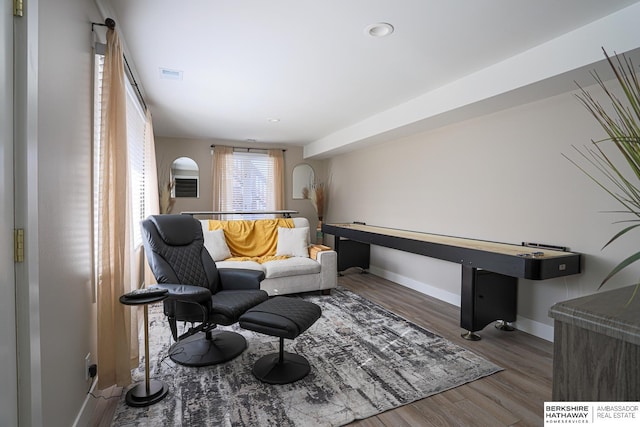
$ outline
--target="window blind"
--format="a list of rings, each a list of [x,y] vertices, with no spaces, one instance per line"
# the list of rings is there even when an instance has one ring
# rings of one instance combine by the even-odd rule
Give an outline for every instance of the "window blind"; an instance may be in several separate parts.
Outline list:
[[[194,178],[183,178],[175,177],[174,180],[175,181],[174,190],[175,197],[198,197],[198,179]]]
[[[102,84],[104,65],[104,54],[95,53],[94,58],[94,100],[93,105],[94,109],[93,122],[93,171],[92,175],[93,187],[93,231],[94,275],[94,283],[97,283],[96,271],[100,271],[100,258],[98,255],[98,244],[101,233],[100,222],[98,217],[101,210],[101,202],[100,191],[102,180],[99,172],[101,161],[101,152],[100,148],[101,144],[101,120],[102,110],[101,106],[102,94]]]
[[[274,180],[274,166],[268,154],[257,152],[233,152],[233,189],[232,210],[243,211],[262,211],[275,209]],[[243,215],[242,217],[246,219],[252,219],[258,215]]]
[[[127,138],[128,152],[130,189],[131,193],[131,210],[133,230],[133,245],[135,249],[142,244],[142,237],[140,227],[140,222],[146,217],[145,210],[146,205],[145,200],[145,115],[132,86],[128,80],[126,80],[127,96],[126,102],[127,126]]]

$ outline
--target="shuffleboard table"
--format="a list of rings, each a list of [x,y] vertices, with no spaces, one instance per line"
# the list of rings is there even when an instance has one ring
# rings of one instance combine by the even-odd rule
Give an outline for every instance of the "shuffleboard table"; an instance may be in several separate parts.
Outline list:
[[[334,248],[338,254],[338,272],[352,267],[369,268],[370,245],[377,245],[456,263],[462,265],[460,325],[466,332],[461,335],[468,340],[480,340],[477,332],[493,321],[498,321],[497,327],[506,330],[513,330],[509,324],[517,319],[517,279],[543,280],[581,273],[581,255],[558,248],[541,245],[520,245],[487,241],[367,225],[362,223],[346,224],[322,224],[322,232],[335,237]]]

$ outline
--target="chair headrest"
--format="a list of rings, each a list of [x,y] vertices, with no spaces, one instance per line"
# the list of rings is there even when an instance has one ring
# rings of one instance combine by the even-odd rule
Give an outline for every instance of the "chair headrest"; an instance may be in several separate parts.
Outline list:
[[[154,215],[149,217],[149,220],[155,225],[159,235],[166,244],[174,246],[180,246],[192,243],[199,235],[202,239],[202,228],[200,222],[191,216],[187,215]]]

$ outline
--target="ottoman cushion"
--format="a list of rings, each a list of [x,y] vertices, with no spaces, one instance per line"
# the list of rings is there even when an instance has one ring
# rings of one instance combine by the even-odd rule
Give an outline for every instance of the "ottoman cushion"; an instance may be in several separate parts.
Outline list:
[[[272,336],[291,339],[295,338],[311,326],[321,315],[321,310],[319,306],[310,302],[295,298],[280,296],[270,299],[250,309],[239,318],[239,323],[242,328]]]

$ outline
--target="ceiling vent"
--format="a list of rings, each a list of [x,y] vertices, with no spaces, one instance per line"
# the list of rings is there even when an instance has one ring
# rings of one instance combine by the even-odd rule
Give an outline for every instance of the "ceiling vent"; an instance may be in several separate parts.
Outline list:
[[[183,80],[183,71],[167,69],[165,68],[160,68],[159,71],[160,75],[160,79],[173,80]]]

